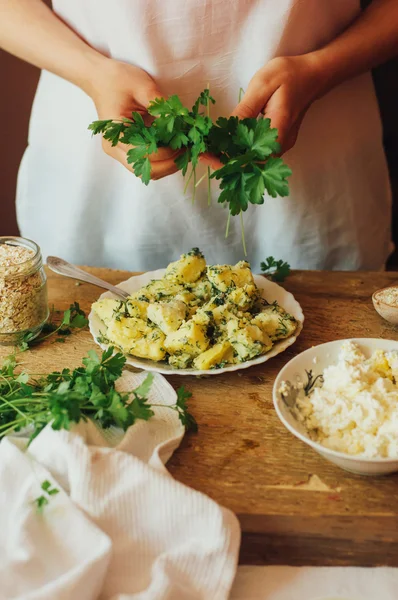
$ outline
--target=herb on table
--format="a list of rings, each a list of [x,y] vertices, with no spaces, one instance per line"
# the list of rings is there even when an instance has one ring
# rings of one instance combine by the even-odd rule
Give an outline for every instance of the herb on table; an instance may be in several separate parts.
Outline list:
[[[196,421],[194,417],[188,412],[187,401],[192,397],[192,393],[185,389],[183,385],[177,389],[177,396],[176,409],[178,413],[179,418],[181,422],[186,428],[186,429],[194,432],[198,432],[198,426]]]
[[[261,263],[261,270],[267,277],[273,281],[278,282],[283,282],[290,273],[291,272],[290,265],[286,262],[282,260],[276,260],[271,256],[266,259],[266,261]]]
[[[50,500],[51,496],[55,495],[59,493],[59,489],[51,486],[51,483],[46,479],[41,485],[41,489],[44,493],[35,499],[34,502],[36,505],[37,512],[42,513],[44,509],[44,507],[48,505]]]
[[[193,202],[197,185],[196,170],[200,153],[209,152],[218,157],[223,166],[212,173],[208,170],[208,178],[219,180],[221,193],[217,201],[229,207],[226,236],[228,236],[230,217],[240,215],[242,227],[242,242],[246,255],[246,250],[242,216],[250,204],[263,204],[265,191],[273,198],[279,196],[287,196],[289,192],[287,178],[291,175],[291,171],[281,158],[275,156],[281,150],[277,140],[278,132],[276,128],[272,128],[268,118],[240,120],[236,117],[220,117],[214,124],[209,115],[210,103],[216,103],[208,88],[201,93],[191,109],[184,107],[178,96],[174,95],[167,98],[157,98],[148,106],[148,113],[155,118],[150,126],[146,126],[140,113],[132,112],[132,119],[124,118],[118,122],[111,119],[93,122],[88,126],[94,135],[101,134],[114,146],[120,142],[132,147],[127,151],[127,162],[132,165],[135,175],[141,178],[145,185],[149,184],[151,176],[151,168],[148,155],[157,152],[160,147],[168,146],[175,150],[185,150],[174,161],[185,177],[191,163],[191,171],[186,184],[185,190],[193,177]]]
[[[60,336],[54,341],[64,343],[65,341],[65,336],[71,335],[73,330],[83,328],[89,323],[85,313],[80,307],[79,303],[74,302],[63,313],[61,321],[57,323],[57,318],[61,311],[55,311],[53,307],[49,319],[45,324],[40,335],[34,338],[32,334],[30,333],[25,334],[18,345],[18,349],[21,351],[26,351],[30,346],[36,345],[55,334]]]
[[[92,349],[82,361],[83,365],[72,370],[64,369],[60,372],[55,371],[49,374],[30,376],[26,373],[16,374],[17,363],[14,355],[4,361],[0,371],[0,438],[12,432],[17,432],[27,427],[31,428],[30,443],[49,422],[54,430],[69,429],[73,424],[91,418],[105,428],[115,426],[126,430],[138,419],[149,420],[154,413],[148,401],[148,397],[154,375],[150,372],[141,385],[130,392],[117,392],[115,385],[122,374],[126,359],[121,353],[114,353],[114,348],[110,347],[99,356]],[[177,411],[181,421],[187,428],[195,423],[186,406],[186,402],[190,394],[184,390],[177,392],[177,403],[169,407]]]

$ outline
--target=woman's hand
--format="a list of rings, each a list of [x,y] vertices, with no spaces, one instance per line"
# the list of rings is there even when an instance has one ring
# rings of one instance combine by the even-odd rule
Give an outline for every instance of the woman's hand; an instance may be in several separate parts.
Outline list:
[[[148,120],[147,107],[152,100],[163,95],[150,75],[141,69],[132,65],[110,59],[105,59],[104,63],[93,78],[93,83],[88,91],[96,106],[99,119],[117,119],[123,117],[131,118],[132,111],[138,112],[143,116],[144,120]],[[174,160],[180,152],[165,148],[160,148],[157,153],[151,154],[149,158],[151,163],[151,179],[158,179],[174,173],[178,170]],[[123,144],[119,144],[113,147],[109,141],[103,139],[103,148],[106,153],[117,160],[131,172],[133,167],[127,163],[127,152],[129,148]]]
[[[310,54],[300,56],[275,58],[254,74],[241,101],[237,106],[232,114],[241,118],[257,117],[261,111],[271,122],[271,127],[277,128],[279,133],[278,140],[281,145],[282,153],[292,148],[296,141],[299,129],[306,112],[313,101],[320,95],[321,87],[321,79],[316,59]]]

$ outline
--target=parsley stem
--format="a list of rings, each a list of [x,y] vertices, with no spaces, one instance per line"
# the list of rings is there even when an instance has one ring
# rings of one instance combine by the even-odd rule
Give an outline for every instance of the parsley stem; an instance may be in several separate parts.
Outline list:
[[[245,93],[243,88],[241,86],[239,90],[238,102],[240,103],[243,95],[245,94],[243,93]]]
[[[0,431],[4,429],[8,430],[9,429],[13,429],[13,427],[11,427],[18,423],[22,420],[19,418],[4,424],[0,426]],[[2,435],[0,432],[0,436]]]
[[[187,190],[191,179],[194,172],[194,171],[193,167],[188,178],[185,185],[184,190],[184,196],[187,192]]]
[[[211,175],[210,171],[210,167],[208,165],[207,170],[207,179],[208,187],[207,185],[208,193],[208,206],[211,206],[211,182],[210,175]]]
[[[203,180],[204,180],[207,175],[206,172],[198,181],[195,185],[196,189],[200,184]]]
[[[18,409],[18,407],[11,403],[7,401],[5,397],[2,397],[1,400],[6,404],[9,406],[10,406],[17,412],[25,419],[32,421],[34,420],[27,416],[27,414]]]
[[[194,167],[193,170],[193,187],[192,200],[192,204],[193,206],[195,202],[196,192],[196,167]]]
[[[229,233],[230,221],[231,217],[231,213],[229,212],[228,211],[228,216],[227,220],[226,229],[225,238],[228,238]]]
[[[244,226],[243,219],[243,214],[241,210],[240,214],[241,228],[242,239],[242,243],[244,251],[244,255],[247,256],[247,252],[245,240]]]

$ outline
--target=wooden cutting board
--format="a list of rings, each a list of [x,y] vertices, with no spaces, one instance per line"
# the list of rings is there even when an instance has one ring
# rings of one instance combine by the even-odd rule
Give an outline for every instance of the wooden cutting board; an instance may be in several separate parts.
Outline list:
[[[373,309],[371,298],[372,291],[396,281],[396,273],[304,272],[291,274],[285,285],[295,296],[302,306],[305,316],[304,330],[296,343],[284,353],[262,365],[235,373],[199,378],[169,377],[176,388],[183,383],[194,394],[189,406],[199,425],[198,434],[188,434],[168,464],[171,474],[178,480],[204,493],[236,513],[242,526],[241,564],[336,565],[385,565],[398,566],[398,475],[376,478],[366,478],[348,473],[329,463],[289,433],[279,421],[272,405],[272,385],[279,370],[294,355],[316,344],[349,337],[378,337],[398,340],[398,330],[381,319]],[[47,342],[19,356],[25,368],[36,373],[77,366],[89,349],[96,347],[87,329],[72,335],[62,344]],[[101,291],[87,284],[77,286],[74,281],[49,273],[49,299],[56,309],[65,309],[76,299],[87,312]],[[87,269],[92,273],[115,284],[128,278],[128,272],[102,269]],[[6,356],[11,350],[0,346],[0,357]]]

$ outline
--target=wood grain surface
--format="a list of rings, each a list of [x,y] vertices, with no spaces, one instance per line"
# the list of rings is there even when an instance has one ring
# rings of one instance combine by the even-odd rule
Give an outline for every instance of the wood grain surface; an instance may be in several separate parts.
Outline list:
[[[398,475],[376,478],[368,478],[350,474],[329,463],[289,433],[279,421],[272,404],[272,386],[277,373],[290,358],[309,347],[332,340],[353,337],[378,337],[398,340],[398,330],[381,319],[374,310],[371,299],[372,291],[396,281],[396,273],[294,272],[285,284],[301,304],[305,315],[304,330],[296,343],[284,353],[264,364],[235,373],[197,378],[184,378],[183,383],[194,394],[189,407],[199,423],[199,433],[186,435],[181,445],[168,464],[169,471],[177,480],[204,493],[236,513],[242,526],[242,542],[240,562],[244,564],[383,565],[398,566]],[[46,342],[19,356],[25,368],[34,372],[45,372],[77,365],[88,350],[96,346],[86,330],[72,335],[62,344]],[[75,282],[50,273],[48,282],[50,303],[57,309],[65,309],[76,299],[87,312],[101,291],[87,284],[76,286]],[[122,271],[91,268],[87,270],[115,284],[128,278],[130,274]],[[182,384],[181,378],[174,376],[169,378],[175,388]],[[0,358],[11,350],[4,347],[0,349]]]

